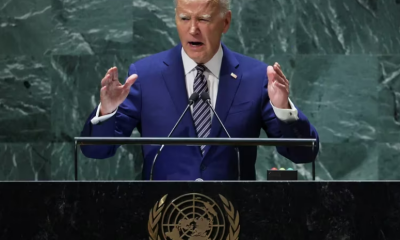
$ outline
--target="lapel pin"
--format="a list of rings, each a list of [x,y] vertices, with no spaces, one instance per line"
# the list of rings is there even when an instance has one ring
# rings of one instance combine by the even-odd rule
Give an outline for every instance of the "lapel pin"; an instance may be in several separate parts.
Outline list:
[[[231,73],[231,76],[235,79],[237,79],[237,75],[233,73]]]

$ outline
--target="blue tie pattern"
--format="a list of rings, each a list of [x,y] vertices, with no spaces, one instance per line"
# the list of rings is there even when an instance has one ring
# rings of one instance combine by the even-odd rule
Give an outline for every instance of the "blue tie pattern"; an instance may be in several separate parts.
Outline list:
[[[206,138],[209,136],[211,128],[211,115],[210,110],[207,103],[200,99],[194,104],[193,111],[193,117],[198,137],[201,138]],[[203,74],[206,69],[206,67],[202,65],[199,65],[196,67],[197,73],[194,83],[194,92],[201,94],[203,91],[208,92],[207,80],[205,78],[204,74]],[[204,150],[206,146],[202,144],[201,149],[202,154],[204,155]]]

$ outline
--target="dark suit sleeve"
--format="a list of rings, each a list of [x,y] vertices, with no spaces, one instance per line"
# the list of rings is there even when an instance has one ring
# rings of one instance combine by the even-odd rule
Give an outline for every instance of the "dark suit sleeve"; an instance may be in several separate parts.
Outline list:
[[[295,163],[308,163],[313,161],[316,157],[319,150],[319,139],[318,134],[316,130],[310,123],[306,116],[296,107],[298,111],[298,115],[299,119],[297,121],[286,123],[278,119],[275,114],[269,98],[267,88],[268,84],[268,80],[266,76],[263,86],[262,101],[262,113],[263,128],[268,136],[268,137],[273,138],[313,138],[318,140],[313,151],[311,147],[277,147],[277,151],[282,155]]]
[[[81,137],[130,137],[134,128],[140,123],[141,109],[141,90],[139,77],[135,83],[132,86],[129,94],[125,101],[119,106],[117,111],[114,116],[101,123],[94,125],[91,123],[91,119],[96,115],[97,108],[92,112],[87,120],[81,133]],[[82,152],[86,157],[91,158],[102,159],[111,157],[115,154],[118,147],[117,145],[85,145],[87,146],[82,145],[81,148]],[[137,73],[134,63],[132,64],[129,69],[127,78],[133,74]]]

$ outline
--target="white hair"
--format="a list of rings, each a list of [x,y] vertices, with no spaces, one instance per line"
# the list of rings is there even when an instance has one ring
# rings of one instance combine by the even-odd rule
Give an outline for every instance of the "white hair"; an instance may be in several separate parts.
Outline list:
[[[220,5],[222,14],[224,14],[231,10],[230,8],[231,0],[209,0],[212,1],[218,1]],[[176,7],[177,5],[177,1],[179,0],[174,0],[175,6]]]

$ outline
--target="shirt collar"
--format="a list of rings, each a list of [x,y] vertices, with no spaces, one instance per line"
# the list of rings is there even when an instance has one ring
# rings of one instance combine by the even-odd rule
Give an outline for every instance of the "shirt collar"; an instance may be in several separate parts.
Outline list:
[[[219,79],[220,71],[222,62],[223,54],[222,46],[220,44],[220,46],[217,52],[213,57],[211,60],[204,64],[207,68],[215,77]],[[182,48],[181,52],[182,54],[182,58],[184,67],[185,75],[186,75],[192,71],[198,64],[187,55],[183,48]]]

